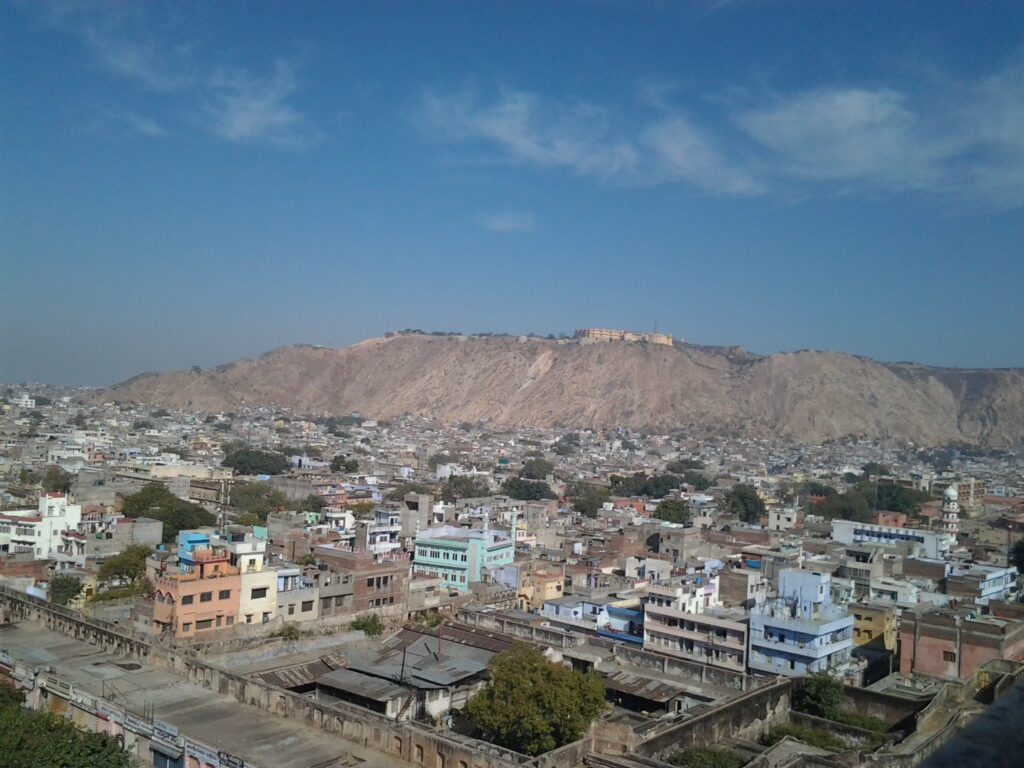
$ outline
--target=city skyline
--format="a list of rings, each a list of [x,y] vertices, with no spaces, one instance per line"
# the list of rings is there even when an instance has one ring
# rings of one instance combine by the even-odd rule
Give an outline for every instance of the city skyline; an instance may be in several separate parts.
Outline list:
[[[942,366],[1022,367],[1024,199],[1024,10],[1015,4],[907,6],[793,3],[418,5],[237,5],[137,6],[87,2],[7,5],[0,10],[0,100],[0,242],[7,294],[0,310],[0,380],[105,386],[142,372],[216,365],[296,342],[341,347],[400,328],[556,334],[587,326],[663,331],[699,344],[739,345],[761,354],[810,348]]]

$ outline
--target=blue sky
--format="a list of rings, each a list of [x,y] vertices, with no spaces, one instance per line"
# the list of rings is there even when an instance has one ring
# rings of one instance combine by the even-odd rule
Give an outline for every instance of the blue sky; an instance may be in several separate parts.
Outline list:
[[[557,333],[593,325],[668,331],[696,343],[741,345],[758,352],[817,348],[942,365],[1024,367],[1024,3],[712,2],[594,2],[553,3],[7,3],[0,6],[0,217],[0,380],[102,385],[145,371],[210,365],[299,342],[340,346],[396,328]]]

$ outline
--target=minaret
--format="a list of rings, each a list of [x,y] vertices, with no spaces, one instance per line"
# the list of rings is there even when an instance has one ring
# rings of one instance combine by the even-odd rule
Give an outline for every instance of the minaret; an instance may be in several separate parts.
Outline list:
[[[943,495],[942,515],[943,531],[956,537],[959,529],[959,516],[958,493],[954,486],[950,486],[945,491]]]
[[[517,521],[517,508],[513,507],[512,510],[511,535],[511,540],[513,548],[514,549],[516,545]]]

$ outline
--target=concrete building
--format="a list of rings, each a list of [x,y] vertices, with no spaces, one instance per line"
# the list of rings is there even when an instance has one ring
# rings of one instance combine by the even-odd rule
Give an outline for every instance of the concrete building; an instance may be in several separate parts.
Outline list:
[[[970,677],[981,664],[990,659],[997,658],[1019,660],[1024,658],[1024,621],[983,616],[969,609],[952,609],[932,610],[922,609],[903,612],[900,629],[900,672],[905,675],[922,674],[961,679]]]
[[[279,568],[273,571],[277,581],[277,614],[287,622],[300,622],[313,621],[319,618],[320,601],[318,588],[312,578],[305,576],[300,568]]]
[[[830,574],[787,568],[780,573],[780,598],[751,609],[749,667],[754,672],[799,676],[821,671],[848,672],[853,642],[853,618],[844,606],[832,603]]]
[[[70,531],[77,531],[81,520],[81,505],[68,503],[68,496],[60,493],[46,493],[39,497],[37,510],[16,510],[0,513],[0,555],[21,553],[30,554],[37,560],[49,560],[62,545],[61,534]]]
[[[227,553],[230,565],[240,570],[240,587],[238,611],[238,621],[245,624],[268,623],[277,615],[278,606],[277,597],[278,573],[266,567],[266,538],[247,531],[230,529],[221,534],[211,536],[211,544]]]
[[[190,552],[190,560],[186,571],[175,568],[172,559],[162,560],[150,559],[149,568],[154,586],[153,627],[156,634],[169,633],[179,640],[186,640],[202,636],[215,630],[231,628],[237,621],[241,582],[238,568],[230,565],[228,553],[222,550],[195,549]]]
[[[958,600],[985,607],[992,600],[1009,600],[1017,594],[1018,573],[1015,567],[1000,567],[976,563],[952,566],[945,580],[946,594]]]
[[[643,618],[643,643],[644,649],[704,663],[717,667],[743,673],[747,666],[748,628],[746,612],[741,609],[721,609],[718,597],[718,576],[707,577],[699,576],[648,585]]]
[[[480,582],[489,571],[513,563],[514,551],[512,540],[507,533],[490,531],[485,521],[484,529],[464,529],[449,525],[435,527],[420,531],[415,539],[415,556],[413,569],[416,574],[441,578],[447,588],[462,592],[468,592],[470,583]]]
[[[831,536],[834,541],[848,545],[870,543],[891,546],[905,546],[928,558],[944,558],[949,552],[954,538],[949,533],[910,528],[887,526],[836,519],[831,523]]]
[[[876,647],[893,653],[897,650],[898,630],[898,613],[896,607],[892,605],[864,602],[851,604],[848,609],[853,613],[854,623],[853,641],[855,647],[868,646]]]

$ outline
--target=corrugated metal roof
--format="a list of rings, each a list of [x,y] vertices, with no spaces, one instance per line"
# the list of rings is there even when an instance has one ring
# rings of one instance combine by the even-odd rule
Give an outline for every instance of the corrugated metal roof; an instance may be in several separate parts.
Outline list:
[[[684,688],[671,682],[620,671],[608,675],[604,680],[605,687],[654,702],[664,703],[685,693]]]

